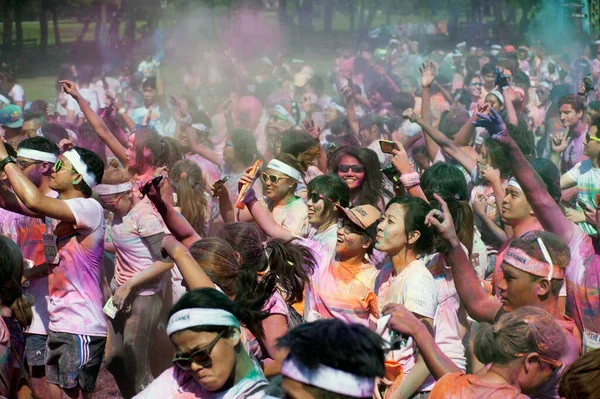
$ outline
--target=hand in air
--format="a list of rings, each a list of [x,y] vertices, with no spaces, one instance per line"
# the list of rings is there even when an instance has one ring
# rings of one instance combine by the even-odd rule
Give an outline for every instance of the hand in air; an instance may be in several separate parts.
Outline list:
[[[318,140],[322,131],[320,126],[316,125],[313,119],[305,119],[303,122],[303,126],[306,132],[308,133],[314,138]]]
[[[441,205],[442,211],[434,209],[429,212],[425,219],[425,223],[436,228],[442,238],[452,244],[458,244],[459,242],[451,214],[447,204],[438,194],[434,194],[434,198]]]
[[[417,121],[418,117],[418,116],[414,111],[413,109],[409,108],[405,110],[404,110],[402,114],[402,116],[404,119],[408,119],[409,121],[414,123]]]
[[[394,167],[399,173],[404,174],[410,173],[414,172],[413,168],[408,158],[407,152],[401,143],[397,141],[394,142],[398,145],[398,150],[393,149],[393,154],[392,163]]]
[[[421,84],[423,88],[430,88],[433,83],[435,79],[435,68],[433,62],[427,60],[419,69],[421,76]]]
[[[62,85],[62,91],[67,94],[71,95],[73,98],[77,98],[80,94],[75,84],[72,82],[68,80],[62,80],[58,82]]]
[[[478,119],[471,123],[475,126],[485,128],[489,133],[493,139],[502,144],[508,144],[511,140],[507,130],[504,122],[502,118],[498,112],[492,108],[489,108],[489,114],[478,113],[476,114]]]

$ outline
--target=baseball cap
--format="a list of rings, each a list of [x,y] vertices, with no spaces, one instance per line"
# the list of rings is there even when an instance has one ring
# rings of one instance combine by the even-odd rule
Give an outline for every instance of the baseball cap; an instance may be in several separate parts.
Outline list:
[[[22,127],[24,121],[21,108],[18,105],[10,104],[0,109],[0,126],[4,126],[10,128],[18,128]]]
[[[381,213],[379,209],[371,205],[362,205],[351,208],[338,207],[348,218],[353,223],[363,230],[367,230],[378,222],[381,217]]]

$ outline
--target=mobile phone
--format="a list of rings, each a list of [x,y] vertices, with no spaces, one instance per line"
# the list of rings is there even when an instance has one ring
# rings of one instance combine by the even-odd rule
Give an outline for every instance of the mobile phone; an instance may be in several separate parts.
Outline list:
[[[592,76],[593,75],[589,74],[583,78],[583,81],[586,93],[594,90],[593,79],[592,81]]]
[[[142,198],[148,194],[151,185],[158,186],[163,179],[163,175],[160,175],[155,177],[150,181],[145,184],[141,187],[140,192]]]
[[[218,193],[219,190],[230,178],[229,174],[221,179],[215,182],[214,185],[213,184],[215,194]]]
[[[399,150],[399,148],[397,144],[393,141],[387,140],[379,140],[380,146],[381,149],[383,153],[392,154],[394,149],[395,150]]]
[[[591,210],[588,205],[586,205],[583,201],[579,200],[578,199],[577,203],[582,209],[582,210],[590,212]]]

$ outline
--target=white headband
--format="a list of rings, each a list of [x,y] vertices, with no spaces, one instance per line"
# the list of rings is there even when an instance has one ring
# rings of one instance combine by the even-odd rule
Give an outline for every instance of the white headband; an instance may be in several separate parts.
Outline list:
[[[293,127],[294,126],[298,125],[295,119],[284,107],[280,105],[276,105],[273,109],[277,112],[289,122],[292,123]]]
[[[132,186],[131,182],[128,182],[120,184],[100,184],[96,186],[94,190],[97,194],[102,196],[109,195],[117,194],[125,192],[132,190]]]
[[[328,107],[331,107],[335,109],[345,115],[346,115],[346,109],[340,105],[333,101],[331,101],[328,105]]]
[[[0,94],[0,102],[7,104],[11,104],[11,101],[6,97]]]
[[[497,90],[493,90],[488,93],[488,94],[492,94],[496,96],[499,100],[501,104],[504,104],[504,98],[502,94],[498,91]]]
[[[276,159],[272,159],[267,166],[268,169],[272,169],[280,172],[285,174],[290,177],[298,181],[302,180],[301,179],[301,173],[296,169]]]
[[[224,326],[240,328],[239,320],[231,313],[221,309],[205,308],[190,308],[178,311],[169,318],[167,329],[167,335],[170,336],[175,333],[192,327],[208,325],[213,326]]]
[[[521,191],[523,191],[520,185],[515,179],[511,177],[508,182],[508,186],[511,186],[516,188]]]
[[[23,148],[18,150],[17,156],[34,160],[49,162],[54,163],[56,162],[58,158],[55,154],[41,151],[37,150]]]
[[[193,124],[191,125],[193,128],[202,132],[209,132],[209,128],[205,125],[201,123],[197,123],[199,124]]]
[[[73,149],[63,153],[63,156],[68,159],[74,169],[80,174],[87,185],[91,188],[97,185],[95,177],[92,173],[90,173],[87,166],[83,161],[78,153]]]
[[[370,397],[373,393],[375,386],[375,378],[357,376],[353,374],[329,367],[324,365],[320,365],[315,368],[309,368],[288,357],[281,365],[280,373],[284,376],[299,382],[320,388],[331,392],[354,397]]]

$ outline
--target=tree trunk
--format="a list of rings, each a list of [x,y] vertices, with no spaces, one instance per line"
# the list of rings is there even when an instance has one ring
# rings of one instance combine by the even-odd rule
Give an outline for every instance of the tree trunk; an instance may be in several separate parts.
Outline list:
[[[359,7],[358,14],[359,12],[358,25],[358,31],[362,33],[364,29],[365,21],[365,0],[360,0],[359,3]]]
[[[303,12],[305,16],[304,20],[305,20],[306,31],[311,32],[313,32],[313,0],[304,0],[303,3],[303,8],[304,8]]]
[[[16,0],[14,7],[14,13],[16,29],[16,43],[15,54],[17,57],[20,56],[23,46],[23,36],[22,17],[22,13],[25,0]]]
[[[47,50],[48,42],[48,20],[49,4],[49,0],[41,0],[40,19],[40,49],[42,54],[46,54]]]
[[[60,46],[61,44],[60,30],[59,27],[58,17],[57,2],[53,2],[51,7],[50,10],[52,16],[54,37],[56,46]]]
[[[287,12],[287,0],[279,0],[279,4],[277,12],[278,14],[278,18],[279,26],[282,31],[287,31],[288,29]]]
[[[377,13],[378,9],[378,2],[373,1],[369,3],[368,13],[366,21],[366,29],[364,30],[369,30]]]
[[[80,47],[89,28],[91,22],[89,19],[85,21],[81,31],[80,31],[71,51],[73,53],[77,53],[79,48]]]
[[[354,32],[356,28],[355,21],[356,8],[355,7],[354,0],[348,0],[348,9],[349,13],[350,31]]]
[[[324,9],[324,13],[323,17],[324,21],[324,26],[323,30],[328,33],[332,31],[333,9],[333,0],[325,0]]]
[[[12,27],[11,4],[11,0],[4,0],[3,3],[3,11],[2,9],[4,15],[3,20],[3,46],[2,53],[5,58],[10,54],[12,47]]]

